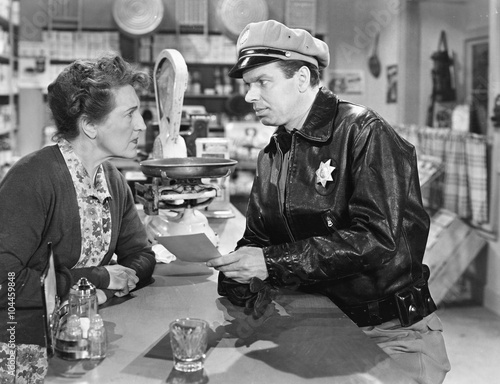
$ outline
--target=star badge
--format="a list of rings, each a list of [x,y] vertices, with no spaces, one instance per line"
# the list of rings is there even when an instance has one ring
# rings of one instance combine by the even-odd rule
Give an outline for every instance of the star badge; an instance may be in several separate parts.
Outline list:
[[[321,162],[319,167],[316,171],[316,183],[320,183],[325,188],[328,181],[333,181],[332,174],[332,173],[335,169],[335,167],[331,166],[331,159],[325,162]]]

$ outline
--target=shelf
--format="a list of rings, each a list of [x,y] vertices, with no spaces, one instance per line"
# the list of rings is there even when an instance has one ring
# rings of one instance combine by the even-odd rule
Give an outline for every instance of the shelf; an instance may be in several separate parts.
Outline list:
[[[191,94],[187,93],[184,95],[184,99],[226,99],[231,95],[222,95],[214,94],[216,95],[204,94]]]
[[[189,71],[189,67],[228,67],[232,68],[234,65],[234,63],[213,62],[212,62],[186,62]],[[141,61],[137,63],[142,66],[149,66],[154,67],[155,63],[156,62],[154,62]]]
[[[184,93],[184,100],[200,99],[207,100],[224,100],[230,97],[230,95],[217,95],[195,94],[190,94],[186,93],[185,95]],[[145,101],[155,101],[155,96],[151,94],[147,94],[149,95],[141,95],[141,99]]]
[[[62,64],[64,65],[68,65],[72,63],[78,59],[69,59],[65,60],[61,59],[50,59],[50,64],[58,65]]]

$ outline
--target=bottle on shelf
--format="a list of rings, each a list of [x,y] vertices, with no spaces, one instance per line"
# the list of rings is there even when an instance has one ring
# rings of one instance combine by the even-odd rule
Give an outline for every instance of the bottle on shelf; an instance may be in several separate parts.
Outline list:
[[[193,71],[192,76],[191,89],[193,94],[200,94],[202,93],[201,80],[201,76],[199,71]]]
[[[222,73],[224,94],[227,95],[229,95],[234,92],[233,91],[232,79],[229,76],[229,67],[225,67],[227,66],[223,67],[223,71]]]
[[[214,72],[214,85],[215,83],[214,89],[215,87],[215,93],[219,95],[223,95],[224,93],[224,89],[222,75],[221,69],[219,67],[215,67]]]

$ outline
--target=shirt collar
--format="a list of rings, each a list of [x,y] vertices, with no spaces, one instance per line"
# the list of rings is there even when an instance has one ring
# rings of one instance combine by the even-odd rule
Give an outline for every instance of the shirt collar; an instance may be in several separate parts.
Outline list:
[[[62,138],[58,143],[59,147],[67,165],[78,193],[78,192],[88,196],[92,196],[98,199],[102,204],[106,199],[111,197],[102,165],[99,165],[93,183],[87,171],[76,154],[70,142]]]

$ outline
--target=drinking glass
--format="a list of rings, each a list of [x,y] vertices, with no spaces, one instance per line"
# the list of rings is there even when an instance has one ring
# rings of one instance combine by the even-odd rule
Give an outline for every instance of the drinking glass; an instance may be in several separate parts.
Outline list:
[[[205,354],[207,347],[207,334],[209,327],[207,322],[200,319],[184,318],[173,321],[170,325],[170,339],[174,360],[174,369],[184,372],[193,372],[203,369]]]

